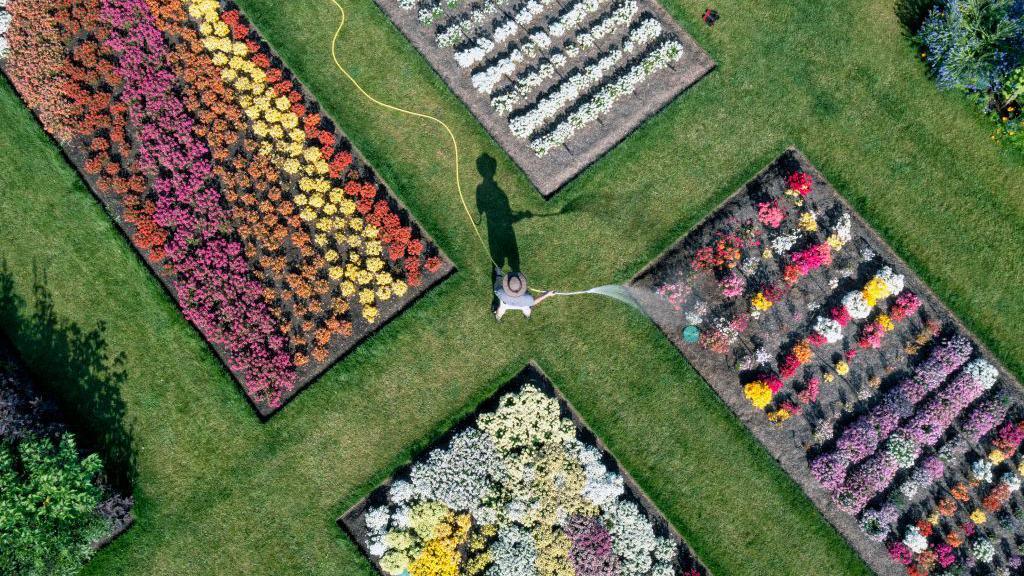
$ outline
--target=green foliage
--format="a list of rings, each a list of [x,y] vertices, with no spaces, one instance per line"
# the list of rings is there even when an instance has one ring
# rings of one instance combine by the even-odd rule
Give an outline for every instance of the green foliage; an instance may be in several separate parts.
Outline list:
[[[0,574],[13,574],[31,576],[76,574],[93,552],[90,543],[104,534],[108,523],[94,511],[102,499],[101,490],[92,482],[103,467],[99,457],[94,454],[80,460],[72,434],[64,434],[58,445],[45,438],[27,438],[15,445],[5,443],[0,450]]]

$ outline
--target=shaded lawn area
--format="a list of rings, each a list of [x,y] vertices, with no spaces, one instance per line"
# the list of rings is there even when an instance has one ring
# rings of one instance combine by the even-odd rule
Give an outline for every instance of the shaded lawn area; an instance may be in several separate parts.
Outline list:
[[[551,300],[529,322],[513,315],[499,326],[489,314],[490,266],[466,222],[452,185],[448,146],[436,127],[373,108],[330,66],[328,44],[338,16],[327,0],[239,0],[243,8],[457,265],[459,272],[372,337],[266,424],[261,424],[227,374],[4,83],[0,98],[0,251],[19,297],[30,307],[41,270],[57,316],[88,328],[103,322],[109,351],[124,355],[122,394],[133,436],[138,524],[90,563],[86,574],[373,574],[355,547],[333,521],[409,456],[535,358],[711,569],[721,575],[868,573],[863,564],[653,325],[619,303],[586,297]],[[989,141],[987,124],[957,95],[937,93],[908,45],[889,0],[863,3],[723,0],[716,4],[723,20],[711,31],[695,23],[706,4],[692,0],[663,2],[720,66],[547,204],[371,1],[346,2],[349,20],[338,54],[370,92],[442,118],[453,126],[464,149],[463,177],[470,195],[480,180],[473,160],[485,153],[497,159],[496,183],[509,194],[512,210],[563,215],[521,220],[515,227],[524,270],[541,287],[572,289],[626,280],[791,143],[799,147],[962,319],[1019,376],[1024,370],[1024,300],[1018,294],[1024,274],[1024,165]],[[3,327],[20,347],[32,341],[9,322]]]

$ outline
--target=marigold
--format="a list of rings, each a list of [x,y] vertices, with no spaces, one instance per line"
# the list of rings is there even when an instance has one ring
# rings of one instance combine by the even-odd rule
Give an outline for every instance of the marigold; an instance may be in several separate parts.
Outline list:
[[[744,396],[757,408],[763,410],[772,401],[772,392],[768,385],[762,381],[757,380],[744,385]]]

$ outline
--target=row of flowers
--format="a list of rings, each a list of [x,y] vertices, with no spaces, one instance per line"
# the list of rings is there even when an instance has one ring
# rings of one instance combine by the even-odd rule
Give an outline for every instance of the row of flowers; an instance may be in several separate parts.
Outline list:
[[[577,34],[563,45],[562,49],[541,60],[537,65],[521,72],[502,90],[491,98],[491,106],[500,115],[505,116],[511,113],[537,89],[578,57],[584,51],[593,48],[601,40],[629,24],[639,11],[639,6],[636,0],[624,0],[615,6],[613,10]],[[505,73],[497,67],[492,67],[472,75],[473,86],[485,94],[491,94],[496,86],[504,78]]]
[[[431,449],[387,486],[374,493],[358,517],[348,520],[364,549],[384,573],[396,576],[403,574],[562,574],[568,576],[698,576],[702,571],[673,537],[660,535],[659,520],[651,518],[626,487],[623,478],[604,464],[608,458],[598,447],[582,440],[574,422],[563,415],[557,398],[528,383],[517,391],[504,394],[493,411],[478,414],[472,425],[454,435],[445,446]]]
[[[471,84],[476,91],[490,98],[491,107],[500,116],[507,116],[510,133],[524,140],[533,152],[541,157],[568,142],[579,131],[613,108],[622,99],[630,96],[653,75],[682,58],[684,46],[670,35],[664,35],[662,23],[652,15],[629,27],[639,12],[637,0],[620,0],[598,15],[606,4],[605,0],[573,0],[564,6],[557,6],[549,0],[530,0],[507,12],[503,6],[507,0],[486,0],[482,3],[463,6],[437,28],[435,40],[439,48],[452,48],[451,56],[458,68],[469,74]],[[423,8],[421,24],[434,24],[436,17],[448,12],[439,4]],[[617,35],[622,36],[601,51],[594,61],[580,62],[585,53]],[[574,71],[542,92],[537,93],[562,71],[577,65]],[[411,11],[417,4],[410,2],[398,6]],[[561,116],[567,117],[553,124]]]
[[[1,65],[50,133],[72,151],[100,195],[119,214],[134,243],[169,281],[186,315],[223,354],[256,403],[276,409],[298,384],[298,369],[310,363],[323,363],[354,334],[352,313],[371,324],[379,318],[379,304],[401,296],[443,267],[443,262],[394,208],[386,190],[364,176],[344,147],[348,146],[284,69],[274,65],[270,53],[237,11],[223,11],[219,3],[170,0],[107,1],[87,0],[59,9],[39,0],[10,0],[5,8],[11,19],[8,35],[12,47]]]

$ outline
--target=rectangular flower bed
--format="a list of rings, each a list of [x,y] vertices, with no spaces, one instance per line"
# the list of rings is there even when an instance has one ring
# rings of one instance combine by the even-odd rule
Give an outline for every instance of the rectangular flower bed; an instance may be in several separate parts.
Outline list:
[[[880,574],[1020,574],[1024,511],[1019,490],[1024,458],[1017,452],[1024,435],[1024,399],[1018,383],[799,153],[791,149],[722,204],[710,216],[644,270],[632,281],[642,304],[662,330],[773,455],[874,570]]]
[[[712,60],[658,3],[652,0],[530,0],[522,3],[503,0],[375,0],[516,162],[547,198],[714,67]]]
[[[238,10],[214,0],[8,0],[0,5],[0,68],[121,227],[135,247],[236,378],[261,415],[268,416],[354,346],[448,274],[453,267],[348,141]]]
[[[338,520],[380,572],[389,576],[431,574],[487,575],[510,574],[558,574],[568,576],[696,576],[707,573],[681,538],[587,428],[576,412],[532,363],[471,415]]]

